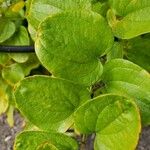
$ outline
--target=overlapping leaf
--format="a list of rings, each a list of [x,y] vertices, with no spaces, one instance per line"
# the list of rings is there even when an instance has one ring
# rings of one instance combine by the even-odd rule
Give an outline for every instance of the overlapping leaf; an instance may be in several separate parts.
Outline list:
[[[150,32],[150,1],[148,0],[125,0],[127,1],[118,0],[112,1],[114,0],[110,0],[110,4],[112,9],[115,13],[117,16],[121,16],[122,18],[111,23],[112,28],[114,32],[114,35],[120,38],[125,39],[129,39],[137,36],[142,34]]]
[[[105,92],[110,93],[116,93],[121,95],[125,95],[125,96],[134,98],[141,111],[142,119],[143,124],[145,125],[150,124],[150,76],[148,72],[147,72],[143,69],[133,63],[126,60],[120,59],[114,59],[106,64],[104,68],[103,80],[105,84]]]
[[[30,41],[28,33],[25,27],[24,26],[20,26],[19,28],[12,37],[3,43],[3,45],[19,46],[26,46],[30,44]],[[18,54],[12,53],[14,54],[9,54],[12,59],[19,63],[23,63],[27,61],[29,56],[29,54],[20,54],[16,53]]]
[[[61,131],[61,132],[65,131],[72,125],[73,121],[73,115],[72,115],[77,108],[90,97],[90,95],[88,91],[87,91],[85,87],[79,85],[73,84],[71,82],[56,78],[47,77],[41,76],[36,76],[34,77],[27,78],[23,80],[22,80],[20,84],[15,93],[16,101],[18,107],[22,113],[26,116],[28,120],[38,127],[44,130],[52,130]]]
[[[112,59],[119,58],[123,58],[123,47],[120,43],[116,42],[115,42],[113,46],[107,54],[107,61],[110,61]]]
[[[15,64],[12,64],[3,68],[2,71],[2,75],[3,79],[5,79],[8,83],[12,85],[15,84],[24,78],[24,73],[21,67],[18,63],[13,63]]]
[[[113,39],[111,31],[103,17],[98,14],[93,12],[80,10],[76,11],[69,11],[61,13],[53,17],[49,17],[43,21],[39,27],[37,41],[36,39],[35,46],[36,54],[44,66],[57,77],[68,79],[81,84],[90,85],[96,82],[100,78],[102,71],[102,66],[98,58],[99,56],[103,54],[111,48],[113,41]]]
[[[137,107],[136,106],[130,99],[121,96],[115,95],[102,95],[102,96],[94,98],[93,100],[89,101],[80,107],[75,113],[75,127],[82,133],[87,134],[96,133],[95,143],[94,144],[95,150],[99,150],[103,149],[108,150],[121,150],[119,149],[125,150],[130,149],[128,150],[133,150],[136,146],[139,137],[140,127],[140,119]]]
[[[22,133],[18,135],[15,141],[14,149],[17,150],[77,150],[78,148],[78,146],[75,140],[63,134],[55,133],[51,133],[39,131],[25,131],[27,132],[22,132]]]
[[[15,25],[12,21],[6,20],[0,18],[0,43],[1,43],[10,38],[14,33],[16,29]]]
[[[143,38],[140,37],[132,39],[125,43],[125,52],[127,59],[135,63],[144,68],[148,71],[150,72],[150,38]]]
[[[29,30],[31,34],[32,37],[35,38],[36,30],[40,22],[46,18],[47,16],[51,15],[51,16],[56,14],[62,11],[70,9],[78,9],[82,8],[89,9],[90,7],[90,0],[41,0],[29,0],[27,6],[27,17],[29,24]]]

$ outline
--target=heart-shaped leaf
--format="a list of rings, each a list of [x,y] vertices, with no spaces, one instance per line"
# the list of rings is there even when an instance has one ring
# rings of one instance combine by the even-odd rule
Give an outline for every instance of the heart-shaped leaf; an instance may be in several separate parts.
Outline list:
[[[78,148],[78,146],[75,140],[63,134],[57,133],[51,133],[39,131],[25,131],[18,135],[15,141],[14,148],[16,150],[49,150],[77,150]]]
[[[98,97],[97,97],[81,106],[75,113],[75,125],[76,129],[80,131],[82,133],[87,134],[96,133],[96,136],[94,144],[95,150],[99,150],[103,149],[108,150],[128,150],[126,149],[132,150],[135,148],[138,141],[140,129],[140,116],[137,108],[133,101],[125,97],[116,95],[102,95]]]
[[[135,64],[129,61],[121,59],[114,59],[107,63],[104,68],[103,81],[105,85],[104,91],[108,93],[116,93],[121,95],[125,95],[125,96],[134,98],[141,111],[142,119],[143,124],[145,125],[150,124],[150,77],[149,73]]]
[[[66,131],[72,124],[74,120],[73,118],[73,114],[76,109],[84,102],[90,98],[90,94],[86,89],[85,87],[71,83],[71,82],[61,79],[49,77],[41,76],[33,76],[35,77],[30,77],[23,80],[21,82],[15,93],[16,101],[18,107],[21,112],[26,116],[29,121],[38,127],[44,130],[54,130],[62,132]]]
[[[69,11],[58,14],[53,17],[49,17],[42,22],[39,27],[37,39],[35,43],[35,47],[36,53],[38,57],[44,66],[55,76],[63,78],[82,84],[86,85],[90,85],[94,83],[99,80],[102,73],[102,66],[98,58],[100,56],[110,49],[112,45],[113,41],[112,33],[105,20],[102,16],[98,14],[93,12],[80,10],[76,11]]]

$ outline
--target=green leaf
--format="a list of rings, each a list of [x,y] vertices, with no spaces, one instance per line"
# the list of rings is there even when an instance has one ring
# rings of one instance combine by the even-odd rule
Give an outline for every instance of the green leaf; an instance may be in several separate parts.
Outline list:
[[[40,63],[35,54],[30,54],[28,60],[25,62],[20,64],[20,65],[22,68],[25,75],[26,76],[30,74],[31,70],[37,68],[40,64]]]
[[[35,47],[36,53],[38,57],[44,66],[55,76],[63,78],[79,83],[79,84],[90,85],[94,83],[99,80],[102,73],[102,66],[99,60],[99,57],[111,48],[113,41],[112,33],[106,22],[104,18],[98,14],[90,11],[81,10],[75,11],[69,11],[58,14],[53,17],[49,17],[42,22],[39,27],[37,39],[35,43]],[[69,23],[73,21],[73,24]]]
[[[10,59],[9,55],[6,53],[0,53],[0,65],[5,65]]]
[[[11,37],[14,33],[16,29],[14,28],[16,28],[14,23],[11,21],[5,20],[0,18],[0,33],[1,31],[0,36],[0,43],[4,42],[6,40]]]
[[[150,7],[150,1],[148,0],[109,0],[109,3],[111,7],[117,16],[123,16],[123,17],[130,13],[137,11],[139,11],[141,9],[148,7]]]
[[[123,39],[129,39],[137,36],[142,34],[150,32],[150,7],[144,9],[142,9],[136,12],[134,12],[130,14],[125,17],[120,21],[117,22],[113,28],[113,29],[115,36],[116,36]]]
[[[9,101],[8,103],[8,98],[6,92],[7,86],[8,86],[5,81],[1,78],[1,75],[0,78],[0,115],[5,112],[6,112],[6,111],[8,107]]]
[[[126,149],[133,150],[136,146],[138,141],[140,129],[141,129],[140,120],[140,116],[137,108],[133,101],[125,97],[117,95],[102,95],[98,97],[97,97],[81,106],[75,113],[75,127],[82,133],[87,134],[96,133],[96,136],[94,144],[95,150],[99,150],[103,149],[108,150],[128,150]]]
[[[142,118],[142,122],[145,126],[146,125],[150,124],[150,99],[150,77],[149,73],[135,64],[129,61],[121,59],[115,59],[110,61],[105,65],[104,70],[103,77],[102,79],[105,85],[104,92],[107,93],[116,93],[120,95],[125,95],[125,96],[134,98],[141,111]]]
[[[8,83],[12,85],[17,83],[19,81],[23,79],[24,77],[24,73],[21,67],[18,63],[13,63],[15,64],[12,64],[3,68],[2,71],[2,75],[3,79],[5,79]]]
[[[139,37],[132,39],[128,41],[124,44],[124,47],[126,54],[127,59],[137,64],[145,69],[150,72],[150,38],[144,38]]]
[[[9,105],[9,107],[6,113],[7,115],[7,121],[10,127],[13,127],[14,125],[14,120],[13,116],[14,112],[14,107],[11,105]]]
[[[110,61],[112,59],[119,58],[123,58],[123,47],[120,43],[116,42],[115,42],[113,46],[110,50],[107,55],[107,61]]]
[[[3,43],[3,45],[7,45],[20,46],[26,46],[30,44],[30,39],[27,31],[25,27],[24,26],[20,26],[19,28],[12,37]],[[10,57],[15,61],[19,63],[23,63],[27,61],[29,56],[30,55],[26,53],[22,54],[14,53],[13,54],[9,54]]]
[[[72,83],[68,81],[62,79],[54,78],[46,76],[33,76],[35,77],[30,77],[23,80],[21,82],[15,93],[16,101],[18,107],[21,112],[26,116],[29,121],[38,127],[44,130],[54,130],[62,132],[66,131],[72,124],[73,122],[73,114],[76,109],[84,102],[88,99],[90,98],[90,93],[87,91],[85,87],[78,85]]]
[[[100,14],[105,17],[107,13],[107,11],[109,8],[109,6],[107,2],[102,3],[98,1],[94,2],[93,1],[92,7],[92,11],[94,11]]]
[[[90,9],[91,4],[90,1],[91,0],[62,0],[43,0],[44,1],[38,0],[29,0],[27,4],[27,17],[29,24],[29,31],[33,39],[35,38],[36,31],[38,26],[42,20],[44,20],[47,16],[51,15],[52,16],[62,11],[70,9],[79,9],[81,8]]]
[[[75,140],[63,134],[57,133],[51,133],[39,131],[25,131],[27,132],[22,132],[22,133],[18,135],[15,141],[14,148],[16,150],[78,150],[78,146]]]
[[[119,15],[118,19],[115,22],[111,23],[112,28],[115,36],[122,39],[129,39],[137,36],[142,34],[150,32],[150,1],[148,0],[137,0],[139,1],[131,0],[124,1],[120,0],[114,1],[110,0],[110,1],[112,8],[112,9],[116,15]],[[123,18],[119,18],[120,16]]]

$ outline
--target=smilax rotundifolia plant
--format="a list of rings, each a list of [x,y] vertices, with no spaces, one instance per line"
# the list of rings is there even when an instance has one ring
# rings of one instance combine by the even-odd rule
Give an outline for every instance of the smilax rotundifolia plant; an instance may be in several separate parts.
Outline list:
[[[149,53],[150,47],[150,1],[148,0],[90,0],[27,0],[25,6],[25,18],[28,24],[28,32],[33,41],[36,55],[40,63],[49,71],[51,75],[37,75],[31,76],[27,74],[14,85],[14,104],[30,124],[32,128],[26,129],[15,138],[14,150],[87,150],[90,148],[86,146],[88,137],[94,136],[94,143],[91,149],[98,150],[134,150],[136,148],[141,130],[141,126],[146,126],[150,125],[150,77],[149,73],[150,69],[150,57]]]

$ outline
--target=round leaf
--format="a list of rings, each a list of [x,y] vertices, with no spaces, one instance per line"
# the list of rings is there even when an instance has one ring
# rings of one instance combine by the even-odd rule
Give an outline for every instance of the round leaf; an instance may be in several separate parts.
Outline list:
[[[112,36],[111,31],[103,17],[96,13],[88,11],[81,11],[71,11],[65,12],[58,14],[53,17],[49,17],[42,22],[39,27],[37,39],[35,43],[35,47],[36,53],[38,57],[44,66],[54,75],[58,77],[64,78],[81,84],[90,85],[96,82],[100,78],[102,71],[102,66],[98,58],[100,56],[110,49],[112,45],[113,41],[113,37]]]
[[[24,73],[22,69],[19,64],[15,63],[13,64],[12,64],[9,66],[4,67],[2,70],[2,75],[3,79],[4,79],[10,84],[15,84],[24,78]]]
[[[21,82],[15,93],[16,101],[18,107],[22,113],[26,116],[29,121],[38,127],[44,130],[54,130],[63,132],[65,131],[72,125],[73,121],[73,112],[84,102],[88,99],[90,98],[90,93],[87,91],[85,87],[78,85],[72,83],[68,81],[56,78],[41,76],[33,76],[35,77],[30,77],[23,80]]]
[[[141,129],[140,122],[140,116],[137,108],[135,104],[129,99],[125,97],[116,95],[102,95],[98,97],[97,97],[81,106],[75,113],[75,127],[82,133],[86,134],[90,134],[94,132],[96,132],[96,136],[94,144],[95,150],[99,150],[103,149],[108,150],[128,150],[126,149],[133,150],[136,146],[138,141],[140,129]]]

